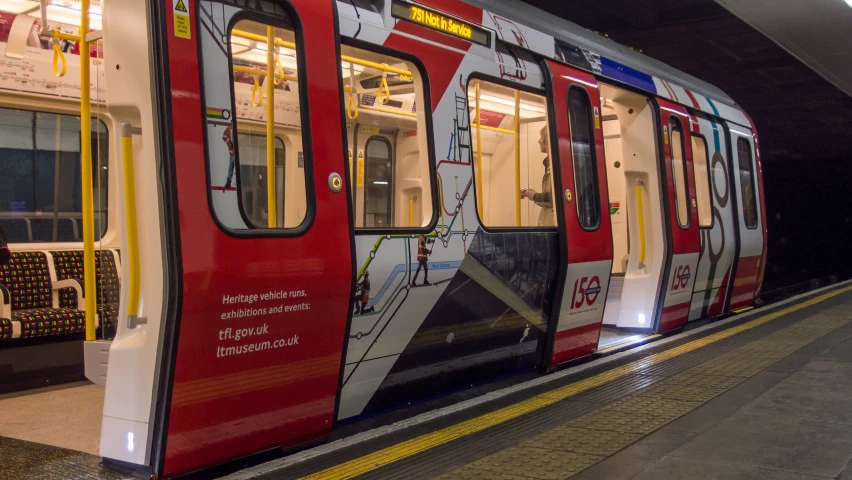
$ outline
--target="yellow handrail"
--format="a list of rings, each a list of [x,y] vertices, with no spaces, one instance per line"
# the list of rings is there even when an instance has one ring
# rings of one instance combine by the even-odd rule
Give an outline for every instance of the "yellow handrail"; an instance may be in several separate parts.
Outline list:
[[[414,201],[413,196],[409,196],[409,227],[413,226],[414,205]]]
[[[82,207],[84,258],[84,285],[86,332],[86,341],[92,341],[96,340],[96,326],[97,304],[94,241],[94,219],[91,144],[91,124],[90,73],[90,50],[86,35],[89,31],[89,14],[90,0],[81,0],[81,18],[79,30],[80,80],[80,94],[81,110],[80,135]]]
[[[510,134],[514,135],[515,131],[513,130],[505,129],[483,125],[480,126],[478,123],[472,125],[473,127],[478,129],[480,128],[483,130],[493,131],[501,133]]]
[[[411,80],[412,75],[411,71],[361,59],[345,55],[341,55],[341,60],[347,62],[376,69],[385,72],[395,73],[401,76],[403,80]],[[233,29],[230,35],[241,38],[266,43],[268,39],[263,36],[244,31],[237,29]],[[287,48],[296,49],[295,43],[285,41],[279,38],[275,38],[275,45]]]
[[[258,67],[250,67],[239,65],[234,65],[233,67],[234,71],[247,73],[259,76],[267,76],[268,72]],[[283,79],[288,81],[297,82],[298,78],[295,76],[277,73],[275,75],[275,79]]]
[[[128,292],[127,324],[129,328],[135,328],[137,322],[140,291],[140,281],[138,239],[134,161],[133,156],[132,127],[128,124],[123,124],[121,142],[123,179],[125,206],[125,216],[127,236],[127,254],[129,287]]]
[[[476,177],[475,182],[477,199],[478,215],[481,222],[483,218],[482,202],[483,204],[482,189],[483,180],[482,171],[481,135],[480,89],[481,91],[480,83],[477,79],[475,83],[475,104],[476,130],[477,138],[476,145],[477,149],[476,164]]]
[[[274,76],[272,80],[268,76],[265,83],[266,89],[266,143],[267,177],[267,196],[268,228],[273,229],[277,227],[277,219],[275,161],[274,103]],[[275,28],[267,25],[267,71],[274,71],[275,57],[275,50],[274,46],[275,36]]]
[[[364,105],[360,105],[361,109],[378,111],[386,113],[404,116],[415,117],[416,119],[417,114],[412,112],[402,111],[398,111],[383,107]]]
[[[637,200],[637,208],[638,212],[637,216],[639,227],[639,236],[640,240],[639,245],[639,268],[642,269],[645,267],[646,241],[645,233],[644,212],[642,196],[642,186],[644,185],[641,180],[637,180],[637,183],[635,189]]]
[[[521,201],[520,192],[521,188],[520,183],[520,91],[515,89],[514,101],[515,99],[514,123],[515,145],[515,189],[514,194],[516,198],[515,204],[516,208],[516,226],[521,226]]]

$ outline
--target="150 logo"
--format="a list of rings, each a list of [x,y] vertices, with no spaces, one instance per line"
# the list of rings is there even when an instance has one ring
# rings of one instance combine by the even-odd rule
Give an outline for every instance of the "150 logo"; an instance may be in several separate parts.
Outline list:
[[[590,277],[585,277],[575,280],[570,310],[571,309],[581,308],[584,304],[590,306],[595,303],[601,290],[600,281],[598,276]]]
[[[688,284],[689,279],[691,270],[689,265],[681,265],[676,268],[673,276],[672,283],[672,289],[673,291],[685,288]]]

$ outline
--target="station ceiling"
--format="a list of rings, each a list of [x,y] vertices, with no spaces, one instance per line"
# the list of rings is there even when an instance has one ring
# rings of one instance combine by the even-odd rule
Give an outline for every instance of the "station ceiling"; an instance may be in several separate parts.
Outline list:
[[[749,22],[767,33],[784,32],[784,48],[713,0],[573,0],[569,1],[525,0],[529,4],[609,37],[622,44],[633,47],[654,58],[715,85],[727,93],[751,115],[758,129],[763,159],[766,163],[835,161],[852,157],[852,98],[790,53],[797,46],[831,68],[834,75],[852,75],[852,61],[842,61],[841,56],[852,50],[852,30],[827,35],[838,23],[824,20],[831,10],[819,10],[832,2],[852,12],[843,0],[790,0],[786,9],[775,8],[787,2],[760,2],[737,0],[719,0],[732,10],[746,9]],[[759,25],[760,11],[744,6],[762,4],[776,12],[764,28]],[[817,36],[835,38],[834,48],[828,50],[824,39],[820,41]],[[800,6],[793,8],[798,2],[813,6],[813,10]],[[846,10],[837,10],[834,15],[846,14]]]

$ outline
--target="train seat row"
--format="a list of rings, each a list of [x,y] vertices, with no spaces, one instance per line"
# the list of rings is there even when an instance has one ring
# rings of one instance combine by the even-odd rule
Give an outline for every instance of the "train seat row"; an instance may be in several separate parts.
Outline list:
[[[62,251],[40,251],[14,252],[8,265],[0,267],[0,292],[2,296],[0,307],[0,341],[18,338],[28,338],[72,334],[85,331],[85,313],[83,297],[83,250],[66,250]],[[117,250],[100,250],[95,254],[98,315],[98,325],[105,327],[98,332],[103,335],[113,329],[118,315],[120,292],[120,258]]]

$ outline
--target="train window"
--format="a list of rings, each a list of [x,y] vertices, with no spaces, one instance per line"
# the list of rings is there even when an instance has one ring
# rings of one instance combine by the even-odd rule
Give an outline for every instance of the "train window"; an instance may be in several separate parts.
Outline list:
[[[6,231],[9,242],[73,242],[82,240],[82,197],[80,165],[80,116],[15,109],[0,108],[0,226]],[[108,151],[108,133],[105,123],[92,117],[93,188],[95,239],[100,239],[104,235],[107,225]]]
[[[743,207],[743,216],[745,224],[747,228],[756,228],[758,223],[757,214],[757,204],[755,190],[751,144],[747,139],[739,137],[737,143],[740,183],[742,195]]]
[[[556,223],[554,206],[558,196],[553,194],[546,102],[543,96],[475,78],[468,85],[470,147],[474,172],[477,210],[482,225],[489,227],[554,227]],[[464,136],[468,129],[459,128],[459,145],[466,145],[468,140]]]
[[[299,40],[284,10],[278,11],[271,23],[234,17],[240,10],[223,8],[223,25],[232,25],[223,46],[221,36],[200,35],[203,70],[202,74],[205,106],[208,174],[212,212],[222,227],[235,232],[265,229],[287,230],[296,229],[305,224],[310,202],[306,179],[311,167],[310,158],[306,158],[302,130],[302,91],[298,77],[301,63],[297,46]]]
[[[345,90],[343,104],[347,117],[346,131],[355,227],[361,229],[422,228],[432,223],[434,217],[427,122],[428,105],[421,71],[413,62],[402,58],[359,48],[343,44],[341,73]]]
[[[592,124],[593,120],[590,98],[585,90],[575,87],[570,87],[568,93],[568,107],[570,130],[572,146],[572,158],[574,170],[575,192],[578,219],[582,227],[587,230],[594,230],[598,228],[601,216],[600,207],[598,177]]]
[[[712,181],[709,170],[708,161],[708,151],[706,142],[704,138],[693,134],[691,138],[695,179],[696,196],[699,226],[703,228],[711,228],[713,224],[713,215],[710,190]]]
[[[266,136],[250,133],[240,133],[238,139],[240,166],[240,193],[242,204],[242,208],[248,219],[255,228],[267,228],[267,191],[268,183],[266,179],[267,175]],[[275,137],[275,166],[276,178],[274,184],[277,188],[276,197],[276,203],[281,206],[283,202],[285,181],[285,166],[286,152],[283,140],[279,137]],[[286,211],[281,213],[286,218]]]
[[[672,171],[678,223],[681,227],[685,229],[689,227],[690,219],[690,211],[688,201],[689,197],[682,128],[680,122],[673,116],[670,120],[669,128]]]

